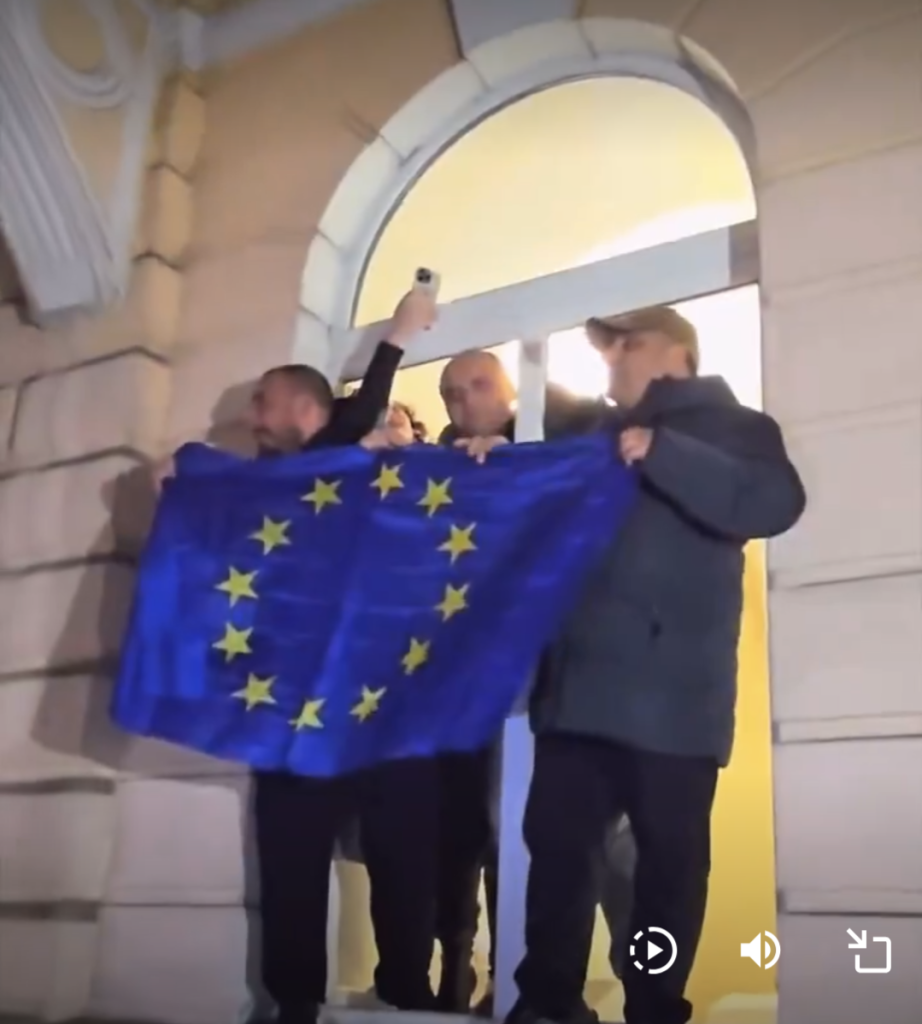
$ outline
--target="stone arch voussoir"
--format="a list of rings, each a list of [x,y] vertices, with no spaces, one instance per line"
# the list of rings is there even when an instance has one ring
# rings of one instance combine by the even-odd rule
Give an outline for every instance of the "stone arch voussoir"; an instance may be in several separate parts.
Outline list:
[[[732,81],[720,64],[700,47],[662,26],[615,18],[590,18],[536,23],[476,46],[464,59],[434,79],[392,116],[349,168],[326,207],[308,251],[302,279],[293,356],[322,367],[335,379],[349,354],[341,340],[350,327],[365,268],[377,240],[400,201],[435,159],[471,128],[504,107],[541,90],[586,77],[644,77],[673,86],[699,99],[720,117],[737,140],[752,174],[755,169],[755,145],[751,119]]]

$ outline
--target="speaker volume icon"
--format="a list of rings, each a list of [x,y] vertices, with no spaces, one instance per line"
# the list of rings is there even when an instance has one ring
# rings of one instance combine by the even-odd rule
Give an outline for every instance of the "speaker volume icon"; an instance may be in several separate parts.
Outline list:
[[[769,969],[776,964],[780,955],[780,943],[776,936],[769,932],[760,933],[750,942],[741,944],[741,957],[750,959],[758,966]],[[763,961],[763,949],[764,947],[764,964]],[[763,947],[763,934],[765,939]]]

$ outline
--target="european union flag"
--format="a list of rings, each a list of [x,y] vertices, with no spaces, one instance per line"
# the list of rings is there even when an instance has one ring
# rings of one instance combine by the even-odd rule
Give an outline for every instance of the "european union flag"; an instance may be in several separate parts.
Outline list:
[[[611,437],[599,436],[557,443],[517,445],[493,451],[482,465],[461,453],[425,445],[373,454],[355,446],[252,462],[196,444],[179,450],[175,479],[167,483],[144,555],[114,698],[113,717],[123,728],[263,769],[285,769],[304,775],[332,776],[397,758],[477,748],[494,739],[527,683],[537,659],[573,603],[591,563],[614,538],[636,492],[633,474],[616,459]]]

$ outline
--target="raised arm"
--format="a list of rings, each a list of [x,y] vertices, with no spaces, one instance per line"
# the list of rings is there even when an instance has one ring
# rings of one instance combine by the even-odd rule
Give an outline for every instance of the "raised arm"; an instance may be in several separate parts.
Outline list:
[[[406,345],[420,332],[431,327],[436,318],[437,309],[432,295],[425,290],[412,291],[403,297],[395,310],[388,339],[378,345],[357,392],[347,398],[337,399],[329,429],[339,444],[357,444],[377,426],[379,418],[388,405],[395,376]]]

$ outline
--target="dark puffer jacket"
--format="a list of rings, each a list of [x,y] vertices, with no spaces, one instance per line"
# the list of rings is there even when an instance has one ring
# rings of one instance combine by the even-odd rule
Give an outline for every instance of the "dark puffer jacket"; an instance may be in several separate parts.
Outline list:
[[[732,747],[745,542],[782,534],[797,522],[806,504],[801,479],[787,457],[780,430],[772,418],[740,405],[722,378],[655,380],[638,406],[625,412],[610,409],[599,418],[614,435],[632,426],[653,428],[654,440],[647,457],[638,465],[643,489],[635,509],[588,582],[583,598],[545,659],[532,700],[532,720],[536,733],[568,733],[614,740],[642,750],[679,755],[709,756],[726,765]]]

